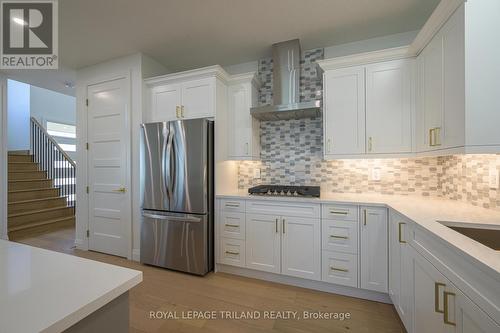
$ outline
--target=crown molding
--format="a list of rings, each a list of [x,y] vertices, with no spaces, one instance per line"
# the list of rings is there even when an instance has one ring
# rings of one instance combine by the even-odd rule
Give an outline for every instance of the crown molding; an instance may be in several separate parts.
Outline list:
[[[191,79],[195,79],[208,78],[213,77],[221,80],[226,84],[231,77],[221,66],[217,65],[210,66],[181,72],[168,74],[160,76],[149,78],[144,80],[145,84],[149,86],[155,86],[163,84],[170,84],[179,82]]]
[[[248,73],[243,73],[239,74],[231,75],[227,81],[227,83],[231,85],[232,84],[247,83],[249,82],[258,88],[261,86],[261,82],[258,77],[256,72],[246,72]]]
[[[323,71],[331,70],[353,66],[362,65],[384,61],[394,60],[412,57],[415,55],[409,52],[409,46],[404,46],[400,47],[386,49],[339,57],[321,60],[319,60],[316,62],[320,67]]]
[[[467,1],[465,0],[441,0],[441,1],[436,8],[424,25],[410,46],[410,53],[416,55],[420,53],[431,40],[434,36],[441,28],[455,11],[462,5]]]

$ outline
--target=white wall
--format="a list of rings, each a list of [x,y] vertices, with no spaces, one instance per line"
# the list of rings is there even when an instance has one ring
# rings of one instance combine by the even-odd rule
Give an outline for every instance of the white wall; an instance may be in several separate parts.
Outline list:
[[[6,88],[7,84],[6,79],[2,76],[0,76],[0,239],[8,239],[7,232],[7,142],[8,138],[7,129],[7,93]]]
[[[131,168],[130,173],[131,181],[132,227],[132,250],[129,257],[138,260],[140,236],[141,213],[140,150],[140,125],[143,121],[144,104],[143,99],[143,78],[144,74],[151,76],[167,72],[165,68],[149,57],[140,53],[119,58],[81,69],[77,73],[76,87],[77,131],[77,145],[78,161],[87,161],[87,152],[84,147],[87,140],[87,125],[85,99],[88,84],[106,81],[123,75],[127,73],[130,77],[131,87],[131,105],[130,109],[131,137]],[[76,182],[77,186],[76,239],[76,246],[81,249],[88,249],[88,241],[86,237],[86,231],[88,227],[88,201],[85,189],[87,185],[87,170],[86,163],[79,163]]]
[[[76,97],[67,95],[34,86],[31,86],[30,93],[30,115],[35,118],[43,125],[48,121],[76,125]]]
[[[7,91],[8,97],[7,111],[8,115],[8,151],[19,150],[30,150],[30,85],[18,81],[8,80],[7,83],[8,87]]]

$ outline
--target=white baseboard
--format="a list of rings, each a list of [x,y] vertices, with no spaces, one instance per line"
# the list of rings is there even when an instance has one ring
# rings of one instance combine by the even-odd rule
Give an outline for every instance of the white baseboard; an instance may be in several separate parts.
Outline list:
[[[132,260],[138,262],[140,262],[140,249],[133,249],[132,252]]]
[[[88,243],[82,239],[75,239],[75,244],[76,248],[80,250],[84,250],[87,251],[88,249]]]
[[[237,267],[221,264],[216,264],[215,272],[220,272],[258,279],[295,286],[310,289],[357,298],[384,303],[393,304],[388,294],[373,291],[350,287],[337,285],[320,281],[316,281],[270,273],[258,271],[250,269]]]

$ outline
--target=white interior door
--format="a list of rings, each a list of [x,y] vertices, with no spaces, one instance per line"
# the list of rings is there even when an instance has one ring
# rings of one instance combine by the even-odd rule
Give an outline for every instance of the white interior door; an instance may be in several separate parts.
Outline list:
[[[129,102],[130,98],[129,81],[126,77],[88,86],[88,135],[89,149],[88,158],[89,180],[89,249],[101,252],[125,257],[129,256],[131,224],[131,201],[129,188],[130,180],[130,145]]]

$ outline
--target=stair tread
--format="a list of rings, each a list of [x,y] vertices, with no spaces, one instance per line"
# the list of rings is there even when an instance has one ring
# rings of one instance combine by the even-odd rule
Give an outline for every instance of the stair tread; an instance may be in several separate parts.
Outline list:
[[[9,183],[21,182],[25,182],[42,181],[49,181],[53,180],[48,178],[44,179],[40,179],[34,178],[32,179],[28,179],[12,180],[8,180]]]
[[[28,189],[16,190],[12,190],[8,191],[8,193],[12,193],[27,192],[38,191],[49,190],[58,189],[58,187],[47,187],[45,188],[40,188]]]
[[[8,161],[8,164],[39,164],[36,162],[31,162],[33,161],[26,162],[12,161]]]
[[[17,170],[15,171],[8,171],[8,173],[13,173],[11,174],[18,173],[38,173],[47,172],[43,170]]]
[[[63,217],[44,221],[34,222],[29,223],[20,225],[19,226],[9,227],[9,233],[12,232],[26,229],[38,226],[40,226],[55,223],[73,219],[76,217],[74,216],[69,216],[67,217]]]
[[[16,217],[41,213],[53,211],[70,208],[73,208],[66,205],[62,205],[64,206],[60,206],[42,209],[33,210],[25,211],[21,213],[17,213],[8,215],[8,218]]]
[[[57,196],[55,197],[49,197],[36,199],[22,200],[18,201],[8,202],[9,206],[11,204],[20,204],[24,203],[37,202],[49,200],[64,199],[66,198],[58,196]]]

